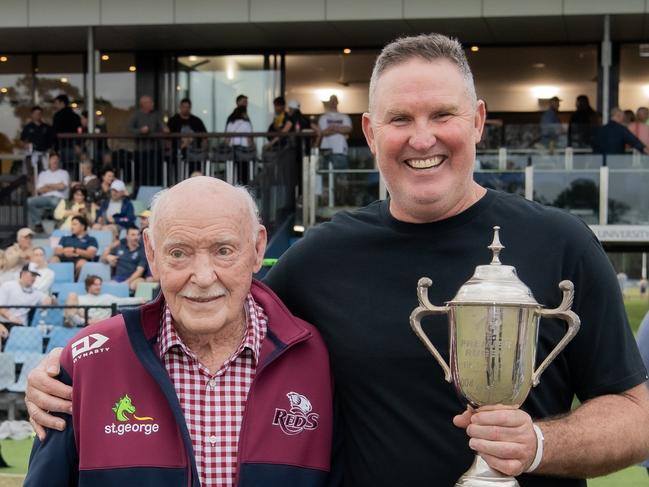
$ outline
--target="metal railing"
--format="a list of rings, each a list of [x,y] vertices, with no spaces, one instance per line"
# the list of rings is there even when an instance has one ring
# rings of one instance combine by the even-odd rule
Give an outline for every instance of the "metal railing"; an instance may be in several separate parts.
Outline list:
[[[10,176],[0,175],[0,242],[8,238],[13,239],[15,233],[19,228],[27,226],[27,208],[26,201],[29,196],[28,179],[27,174],[23,174],[15,176]]]

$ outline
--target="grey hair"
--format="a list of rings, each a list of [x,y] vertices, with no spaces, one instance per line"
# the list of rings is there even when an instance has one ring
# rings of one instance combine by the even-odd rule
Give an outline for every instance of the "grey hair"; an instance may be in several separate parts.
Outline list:
[[[255,243],[260,229],[260,218],[258,208],[253,196],[246,186],[233,186],[236,191],[240,193],[246,202],[246,205],[250,216],[251,232],[251,239],[253,243]],[[152,246],[154,246],[154,229],[158,218],[157,211],[160,205],[160,201],[164,199],[169,192],[169,188],[160,191],[154,195],[151,201],[150,209],[151,213],[149,217],[149,225],[146,231]]]
[[[369,88],[369,110],[372,111],[374,95],[379,78],[387,69],[407,62],[414,58],[430,61],[445,59],[451,62],[457,67],[465,81],[467,93],[471,99],[472,107],[477,107],[477,97],[472,73],[462,46],[458,40],[438,33],[432,33],[400,38],[385,46],[377,58],[371,76]]]

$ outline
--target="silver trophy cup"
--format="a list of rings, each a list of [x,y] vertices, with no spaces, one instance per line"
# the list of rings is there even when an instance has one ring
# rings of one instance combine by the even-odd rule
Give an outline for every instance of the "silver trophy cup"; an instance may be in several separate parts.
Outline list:
[[[571,281],[565,280],[558,283],[563,295],[562,303],[555,309],[544,309],[535,299],[530,290],[518,277],[514,267],[500,264],[499,255],[504,248],[499,239],[499,227],[495,226],[493,243],[488,247],[494,253],[491,264],[476,267],[474,274],[459,290],[456,296],[444,306],[435,306],[428,300],[428,288],[433,284],[429,278],[420,278],[417,289],[419,305],[410,315],[410,326],[442,367],[446,381],[453,383],[457,393],[475,408],[500,404],[518,407],[523,403],[532,387],[538,385],[541,374],[573,338],[580,327],[579,317],[570,309],[573,301],[574,287]],[[490,468],[477,454],[473,464],[457,482],[456,486],[486,487],[495,485],[510,487],[519,486],[515,478],[506,476]],[[557,318],[567,321],[568,329],[565,335],[535,371],[535,363],[540,317]],[[445,313],[448,317],[450,340],[450,367],[422,329],[421,321],[425,316]]]

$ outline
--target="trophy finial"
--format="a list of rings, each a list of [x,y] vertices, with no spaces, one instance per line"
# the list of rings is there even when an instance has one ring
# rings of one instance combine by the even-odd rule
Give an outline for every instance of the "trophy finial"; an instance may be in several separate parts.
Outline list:
[[[494,238],[491,244],[488,248],[493,251],[493,257],[490,265],[500,265],[501,263],[499,256],[500,252],[505,248],[501,243],[499,238],[499,234],[500,226],[494,226]]]

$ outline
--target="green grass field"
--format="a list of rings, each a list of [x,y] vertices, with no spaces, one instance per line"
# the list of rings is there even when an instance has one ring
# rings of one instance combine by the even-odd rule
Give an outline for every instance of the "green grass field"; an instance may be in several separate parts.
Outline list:
[[[11,467],[0,471],[0,487],[17,487],[21,486],[27,466],[32,440],[15,441],[11,440],[2,440],[0,443],[2,455]],[[588,483],[589,487],[649,487],[649,476],[646,469],[638,467],[631,467],[621,471],[607,476],[589,480]],[[649,308],[649,301],[646,297],[642,299],[637,292],[630,290],[627,294],[625,304],[631,327],[636,332],[642,319]]]

